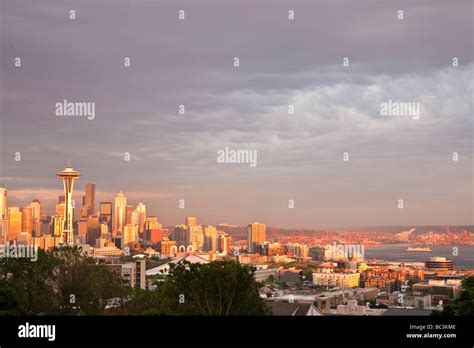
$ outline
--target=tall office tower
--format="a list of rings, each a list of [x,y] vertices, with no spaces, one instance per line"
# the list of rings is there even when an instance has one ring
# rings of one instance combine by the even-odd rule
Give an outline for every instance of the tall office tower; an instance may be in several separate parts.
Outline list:
[[[83,198],[83,205],[88,207],[88,215],[95,215],[95,184],[93,183],[86,183],[85,190],[85,194]]]
[[[21,233],[22,225],[22,213],[18,207],[12,207],[8,209],[8,240],[15,240],[17,235]]]
[[[42,236],[51,234],[52,218],[51,216],[42,215],[40,219],[40,235]]]
[[[117,235],[121,235],[123,231],[123,227],[126,225],[126,215],[127,199],[121,190],[115,198],[115,203],[113,225],[112,237],[116,237]]]
[[[186,226],[188,226],[188,227],[197,225],[197,217],[186,217]]]
[[[39,237],[41,233],[40,232],[41,211],[41,203],[39,200],[35,199],[30,204],[30,206],[33,210],[33,232],[32,236],[35,237]]]
[[[204,251],[213,251],[213,252],[217,250],[217,231],[215,227],[210,225],[205,228],[204,233]]]
[[[105,222],[108,226],[108,229],[110,233],[112,230],[112,203],[110,202],[100,202],[100,214],[101,222]]]
[[[135,209],[131,214],[130,223],[131,224],[137,225],[138,228],[139,226],[139,214],[138,210]]]
[[[132,216],[134,209],[135,208],[131,205],[127,205],[126,208],[126,224],[132,224]]]
[[[88,216],[91,215],[90,212],[90,207],[85,205],[84,204],[80,211],[79,216],[81,218],[86,218],[86,220]]]
[[[0,188],[0,242],[5,243],[6,243],[8,236],[7,204],[7,192],[6,188]]]
[[[146,208],[145,204],[140,202],[137,207],[136,210],[137,214],[138,212],[139,218],[138,224],[139,226],[139,233],[143,234],[145,230],[146,212]]]
[[[257,222],[253,223],[248,225],[248,252],[250,253],[254,253],[258,251],[261,244],[265,242],[265,225]]]
[[[79,178],[80,174],[79,172],[74,170],[69,164],[65,169],[57,173],[57,175],[63,182],[64,191],[65,197],[65,226],[64,230],[65,242],[68,245],[74,245],[73,234],[73,218],[74,220],[73,210],[72,197],[74,185],[75,180]]]
[[[202,227],[201,225],[194,225],[188,227],[188,231],[189,235],[188,239],[189,243],[187,244],[191,245],[194,251],[198,251],[203,249],[204,241],[204,237]]]
[[[1,188],[0,186],[0,220],[2,220],[6,218],[7,216],[7,191],[5,188]]]
[[[182,224],[183,225],[178,225],[174,226],[174,227],[171,234],[171,239],[175,241],[176,241],[176,245],[178,249],[183,246],[185,249],[188,245],[188,235],[187,226]]]
[[[138,242],[138,229],[137,225],[130,224],[124,225],[123,240],[124,245],[126,245],[130,243],[133,243]]]
[[[158,220],[156,216],[147,216],[145,222],[145,230],[149,230],[157,227],[159,224]]]
[[[89,215],[87,219],[87,244],[92,245],[96,245],[96,239],[99,239],[101,235],[101,226],[99,222],[99,217],[96,215]]]
[[[31,235],[33,231],[33,208],[29,206],[27,206],[21,208],[22,216],[22,231],[20,232],[26,232],[30,234]]]
[[[1,221],[1,229],[0,242],[3,246],[4,245],[8,242],[9,230],[9,220],[10,219],[6,218]]]
[[[87,217],[83,216],[80,216],[77,225],[77,234],[78,238],[81,242],[86,243],[88,226],[88,221]]]
[[[103,222],[102,221],[100,226],[101,230],[100,237],[102,238],[106,238],[110,239],[109,232],[109,228],[107,224]],[[100,223],[100,218],[99,221]]]
[[[64,203],[60,203],[55,206],[55,215],[58,216],[63,216],[65,215],[66,207],[65,203],[63,202]]]
[[[218,231],[218,251],[222,253],[229,253],[230,249],[230,236],[224,232],[222,231]]]
[[[58,238],[62,238],[63,234],[64,236],[65,222],[65,217],[63,216],[55,216],[54,218],[53,233],[54,237]]]

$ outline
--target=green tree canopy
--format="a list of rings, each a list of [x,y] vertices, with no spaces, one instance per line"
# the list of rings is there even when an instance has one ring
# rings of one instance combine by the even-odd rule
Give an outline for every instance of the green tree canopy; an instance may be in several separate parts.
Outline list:
[[[259,294],[260,284],[254,280],[254,268],[240,264],[235,261],[217,261],[206,264],[192,264],[188,262],[184,262],[177,265],[172,265],[169,274],[164,282],[157,288],[160,295],[163,314],[204,315],[266,315],[270,313],[265,301]]]

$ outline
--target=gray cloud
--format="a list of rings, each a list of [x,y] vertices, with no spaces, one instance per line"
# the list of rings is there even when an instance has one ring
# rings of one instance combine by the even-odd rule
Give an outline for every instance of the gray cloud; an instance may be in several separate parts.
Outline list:
[[[185,215],[197,214],[210,223],[226,222],[242,224],[255,220],[286,227],[335,226],[357,224],[472,224],[472,125],[473,61],[472,2],[464,1],[448,4],[442,1],[393,2],[267,2],[233,1],[223,4],[216,1],[153,2],[105,1],[44,2],[7,0],[2,3],[2,111],[2,163],[1,174],[14,202],[15,191],[24,198],[28,189],[50,200],[44,191],[58,189],[59,183],[54,174],[69,160],[82,172],[79,190],[87,180],[95,182],[104,199],[111,200],[120,189],[146,204],[166,224],[179,223]],[[96,120],[54,117],[54,103],[64,100],[96,102]],[[258,150],[258,167],[219,165],[216,161],[216,150],[227,147]],[[421,120],[380,116],[380,103],[389,100],[422,103]],[[402,213],[396,209],[396,200],[405,197],[408,206]],[[179,197],[188,200],[186,211],[176,209]],[[77,11],[77,20],[69,21],[66,15],[71,7]],[[133,67],[123,69],[123,57],[130,56]],[[177,20],[177,10],[186,9],[186,21]],[[12,62],[19,55],[24,66],[14,69]],[[296,21],[287,20],[288,9],[295,9]],[[451,157],[453,151],[460,152],[460,162],[452,163]],[[296,209],[288,211],[287,200],[296,199]],[[460,68],[450,67],[452,57],[459,57]],[[350,68],[342,68],[342,57],[350,57]],[[405,20],[396,20],[397,10],[405,10]],[[350,152],[351,162],[342,162],[342,152]],[[242,61],[238,70],[231,65],[237,55]],[[295,104],[296,115],[288,115],[288,104]],[[179,104],[186,105],[186,115],[177,114]],[[22,152],[22,162],[14,162],[13,153]],[[132,162],[123,162],[123,153],[131,152]],[[137,194],[149,192],[142,200]]]

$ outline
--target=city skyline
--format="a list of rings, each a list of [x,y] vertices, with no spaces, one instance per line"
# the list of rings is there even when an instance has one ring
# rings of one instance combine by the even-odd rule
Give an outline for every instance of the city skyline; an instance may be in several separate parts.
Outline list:
[[[11,192],[6,188],[0,187],[0,191],[3,198],[0,205],[2,208],[6,206],[7,210],[12,207],[22,209],[26,206],[30,206],[32,203],[37,202],[41,203],[41,215],[55,215],[55,210],[61,197],[63,197],[64,191],[59,189],[50,191],[46,202],[37,197],[31,200],[26,199],[20,200],[16,197],[11,195]],[[111,204],[112,214],[112,218],[113,232],[120,232],[125,222],[122,222],[122,227],[115,227],[117,221],[117,209],[121,206],[124,210],[121,220],[126,221],[126,207],[135,207],[138,209],[141,205],[148,206],[147,200],[142,200],[138,197],[132,200],[128,200],[128,195],[121,190],[117,192],[108,194],[101,193],[98,198],[90,202],[95,206],[100,206],[104,204]],[[405,225],[401,224],[387,225],[355,225],[345,226],[339,225],[327,226],[323,226],[316,224],[312,227],[290,226],[292,227],[283,226],[267,225],[272,228],[305,229],[310,230],[320,226],[323,228],[351,228],[376,227],[425,226],[473,226],[473,224],[432,224],[428,223],[416,225],[411,224]],[[95,187],[95,183],[89,181],[83,184],[85,188],[83,191],[75,189],[71,199],[75,202],[83,202],[79,204],[82,209],[74,209],[74,220],[78,219],[82,213],[83,209],[91,207],[89,204],[85,204],[87,200],[87,187],[93,186],[93,198],[96,194]],[[165,222],[162,226],[176,226],[181,224],[190,218],[194,218],[199,214],[194,214],[187,209],[182,209],[181,219],[173,222]],[[205,221],[204,225],[214,225],[225,224],[242,227],[247,227],[254,224],[260,224],[257,219],[240,224],[233,224],[232,221]],[[155,216],[162,222],[158,212],[153,211],[147,216]],[[95,215],[86,209],[87,215]],[[100,215],[100,211],[96,212]]]

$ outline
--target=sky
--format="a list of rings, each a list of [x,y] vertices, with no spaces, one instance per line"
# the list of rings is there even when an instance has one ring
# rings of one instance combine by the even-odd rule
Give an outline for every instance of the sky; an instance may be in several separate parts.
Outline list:
[[[96,183],[98,201],[111,201],[121,189],[132,203],[145,202],[149,215],[156,215],[165,226],[184,222],[184,216],[197,216],[204,224],[228,223],[242,225],[255,221],[286,228],[314,228],[335,226],[473,224],[473,6],[472,1],[244,1],[110,1],[57,1],[5,0],[1,2],[0,136],[0,186],[7,186],[9,205],[23,206],[38,197],[50,215],[63,186],[55,174],[70,162],[82,174],[75,187],[74,199],[80,203],[86,181]],[[95,102],[95,118],[55,116],[55,105],[65,99],[72,102]],[[219,163],[216,152],[225,148],[257,151],[258,165]],[[389,101],[421,104],[420,117],[382,116],[379,105]],[[21,57],[21,67],[14,67],[15,57]],[[131,67],[124,67],[124,57],[130,57]],[[185,20],[178,19],[179,10],[185,10]],[[185,105],[185,115],[177,112],[180,104]],[[184,199],[185,209],[178,208],[178,200]],[[239,57],[240,67],[234,67],[234,57]],[[288,105],[294,105],[295,114],[289,114]],[[349,161],[343,161],[343,152],[349,153]],[[75,10],[76,18],[70,20],[70,10]],[[294,20],[288,18],[289,10],[294,10]],[[453,67],[453,56],[458,58],[458,67]],[[344,57],[349,58],[349,66],[343,66]],[[458,152],[458,161],[453,161],[453,152]]]

